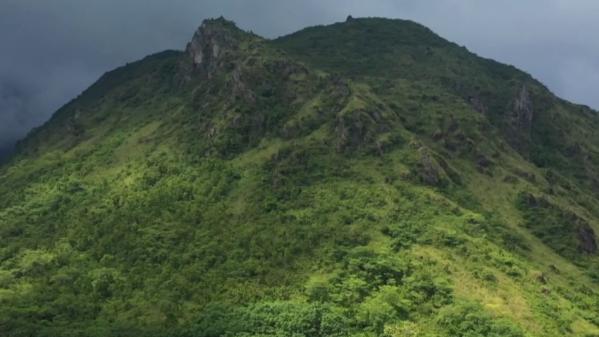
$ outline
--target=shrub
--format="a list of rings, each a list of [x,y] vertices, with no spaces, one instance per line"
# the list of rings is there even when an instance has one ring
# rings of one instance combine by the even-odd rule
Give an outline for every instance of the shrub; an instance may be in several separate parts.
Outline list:
[[[504,319],[496,319],[484,311],[484,309],[479,304],[469,303],[460,303],[442,309],[437,319],[437,324],[443,335],[450,337],[478,337],[482,336],[491,337],[524,337],[525,335],[519,327]]]

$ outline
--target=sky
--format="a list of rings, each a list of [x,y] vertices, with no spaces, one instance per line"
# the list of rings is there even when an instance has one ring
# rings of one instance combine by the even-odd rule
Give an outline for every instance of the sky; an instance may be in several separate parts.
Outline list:
[[[599,0],[301,0],[25,0],[0,0],[0,155],[18,139],[23,138],[31,128],[41,125],[61,106],[75,97],[107,71],[155,52],[167,49],[182,49],[204,18],[223,16],[236,22],[240,28],[271,38],[288,34],[307,26],[343,21],[350,14],[355,17],[372,16],[408,19],[424,24],[443,37],[466,47],[479,55],[513,65],[530,73],[563,98],[599,109],[599,19]]]

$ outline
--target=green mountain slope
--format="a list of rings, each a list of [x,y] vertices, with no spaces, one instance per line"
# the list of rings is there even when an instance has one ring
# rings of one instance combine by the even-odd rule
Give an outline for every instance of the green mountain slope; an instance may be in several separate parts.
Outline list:
[[[98,82],[54,114],[51,120],[19,143],[17,153],[0,170],[0,332],[6,336],[578,336],[599,336],[599,262],[595,232],[599,231],[598,118],[596,111],[561,100],[530,76],[514,68],[480,58],[413,22],[381,19],[353,19],[329,26],[313,27],[272,41],[244,32],[222,18],[203,22],[184,52],[166,51],[105,74]]]

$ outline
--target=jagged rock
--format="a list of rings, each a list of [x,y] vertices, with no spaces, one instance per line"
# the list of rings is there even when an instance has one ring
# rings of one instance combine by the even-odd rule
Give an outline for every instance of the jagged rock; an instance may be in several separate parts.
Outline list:
[[[493,175],[491,169],[494,163],[490,159],[485,156],[481,154],[478,154],[476,158],[476,165],[478,171],[485,174],[492,176]]]
[[[82,126],[77,122],[73,120],[69,120],[66,126],[66,128],[68,133],[73,135],[77,137],[83,134],[84,131]]]
[[[351,95],[351,89],[349,84],[346,80],[341,77],[336,75],[332,75],[330,79],[333,84],[334,90],[333,94],[338,97],[343,98],[347,97]]]
[[[558,205],[553,204],[550,200],[542,196],[535,196],[528,192],[519,194],[519,208],[522,210],[539,209],[542,211],[533,213],[534,217],[529,218],[528,227],[531,228],[537,227],[543,231],[537,231],[536,234],[543,238],[547,235],[546,231],[559,231],[562,233],[567,233],[570,240],[567,248],[557,247],[558,251],[573,259],[573,253],[577,248],[579,253],[596,254],[598,250],[596,239],[594,231],[586,220],[577,214]],[[550,223],[549,227],[544,227],[544,223]],[[565,237],[559,238],[565,240]]]
[[[581,224],[578,229],[578,237],[580,244],[580,249],[584,252],[588,254],[596,254],[598,249],[596,241],[595,234],[592,228],[586,224]]]
[[[81,110],[77,110],[73,116],[67,121],[66,125],[66,129],[68,133],[77,137],[82,135],[84,133],[84,129],[79,120],[81,114]]]
[[[532,100],[526,85],[523,85],[519,93],[514,102],[512,121],[518,130],[520,130],[529,133],[531,128],[534,115],[533,106]]]
[[[238,48],[238,41],[237,36],[238,30],[234,23],[221,18],[218,19],[205,20],[195,33],[190,43],[188,43],[186,50],[192,60],[194,68],[204,70],[210,75],[220,66],[219,62],[224,54]]]
[[[438,130],[435,130],[431,137],[433,140],[437,142],[441,140],[445,137],[445,135],[442,130],[436,129]]]
[[[419,168],[418,176],[422,182],[428,185],[434,186],[438,186],[442,183],[444,176],[443,170],[442,168],[433,157],[427,148],[421,147],[418,151],[420,156],[418,164]]]
[[[353,149],[361,147],[378,147],[376,144],[376,136],[389,131],[389,124],[384,118],[380,111],[373,109],[365,110],[367,109],[358,109],[342,111],[337,115],[335,124],[336,144],[336,151],[341,152],[347,149]]]
[[[483,155],[481,153],[477,158],[477,166],[482,169],[484,169],[488,168],[492,165],[492,161]]]
[[[251,90],[244,80],[243,81],[242,71],[240,67],[236,67],[232,73],[233,92],[233,96],[241,98],[247,103],[252,104],[256,102],[256,97],[255,93]]]
[[[337,135],[337,151],[341,152],[349,147],[355,147],[366,141],[366,136],[369,129],[369,121],[362,117],[362,111],[353,111],[337,117],[335,131]]]
[[[485,114],[487,113],[487,108],[478,96],[470,96],[469,98],[468,96],[468,101],[470,104],[474,109],[476,111],[480,113]]]
[[[453,136],[446,135],[443,141],[444,147],[451,152],[455,152],[459,151],[463,153],[469,153],[475,146],[474,141],[465,135],[462,131],[459,130],[453,134]]]
[[[536,183],[536,175],[532,173],[527,172],[516,168],[515,170],[514,168],[514,172],[518,177],[522,178],[531,183]]]
[[[279,74],[283,79],[287,79],[294,75],[304,75],[309,73],[306,67],[298,63],[285,60],[278,60],[268,65],[268,67],[271,72]]]
[[[508,140],[511,146],[522,153],[526,154],[529,146],[534,116],[533,102],[528,89],[526,85],[523,85],[514,99],[511,108],[511,113],[508,120],[509,129],[508,134]]]
[[[541,272],[536,277],[537,281],[540,283],[546,285],[548,281],[546,276],[545,274]]]

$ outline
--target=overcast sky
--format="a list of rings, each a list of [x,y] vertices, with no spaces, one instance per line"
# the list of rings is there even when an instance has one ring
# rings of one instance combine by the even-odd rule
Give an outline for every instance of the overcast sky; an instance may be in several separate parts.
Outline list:
[[[440,35],[468,48],[479,55],[514,65],[530,73],[559,95],[569,100],[599,109],[599,0],[303,0],[10,0],[0,0],[0,148],[25,135],[27,131],[48,119],[54,111],[94,82],[104,72],[152,53],[167,49],[182,49],[203,19],[222,15],[237,22],[240,27],[270,38],[290,33],[306,26],[343,21],[348,14],[355,16],[380,16],[415,20],[427,26]]]

